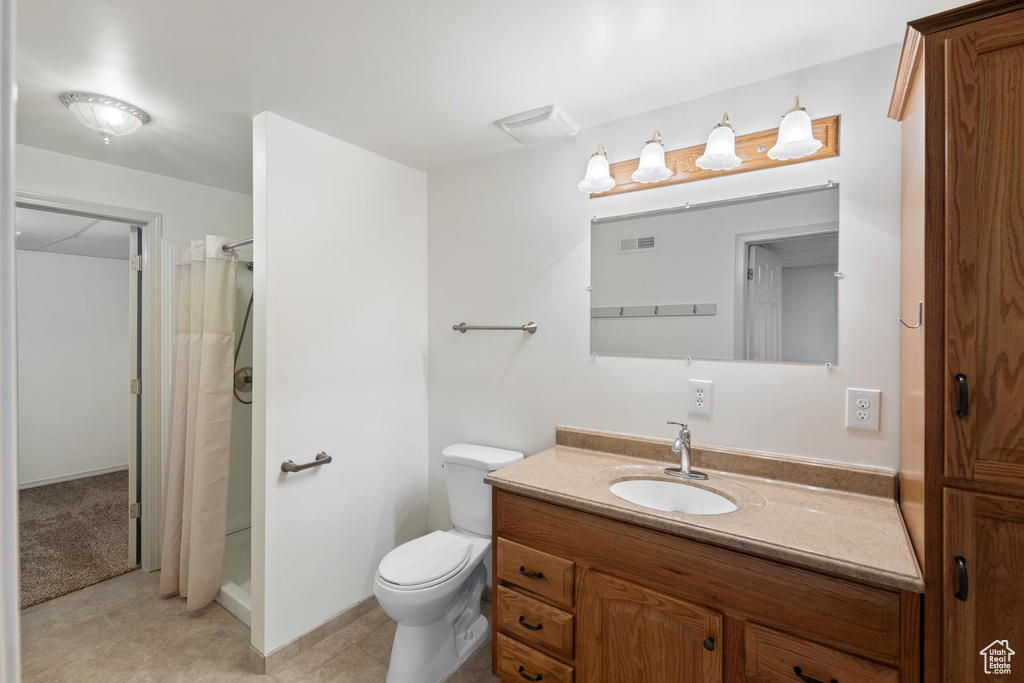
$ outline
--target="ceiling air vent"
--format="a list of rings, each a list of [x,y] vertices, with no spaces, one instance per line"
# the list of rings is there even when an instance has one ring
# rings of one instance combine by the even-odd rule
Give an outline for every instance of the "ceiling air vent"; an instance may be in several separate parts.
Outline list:
[[[580,129],[577,123],[558,105],[550,105],[518,114],[500,120],[495,123],[526,146],[530,146],[553,140],[571,137],[577,134]]]
[[[628,238],[620,240],[620,254],[636,253],[655,250],[655,239],[652,235],[648,237],[632,238]]]

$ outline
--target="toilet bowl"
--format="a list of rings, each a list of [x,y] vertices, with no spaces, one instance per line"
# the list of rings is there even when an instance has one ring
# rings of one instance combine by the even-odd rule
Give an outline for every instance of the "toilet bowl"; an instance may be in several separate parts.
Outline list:
[[[462,664],[491,631],[488,621],[480,612],[480,601],[487,584],[488,572],[485,562],[491,550],[491,510],[490,487],[483,483],[485,474],[524,458],[521,453],[468,444],[457,444],[444,449],[442,457],[453,529],[433,532],[395,548],[381,560],[374,582],[374,593],[382,609],[398,623],[387,678],[388,683],[439,683]]]

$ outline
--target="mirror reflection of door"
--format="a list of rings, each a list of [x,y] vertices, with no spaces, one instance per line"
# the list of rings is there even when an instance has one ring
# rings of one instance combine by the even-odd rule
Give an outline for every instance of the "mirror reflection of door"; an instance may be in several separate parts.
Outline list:
[[[747,355],[746,359],[764,361],[780,361],[780,349],[782,342],[782,261],[779,255],[759,245],[750,245],[748,256],[748,282],[747,305],[748,322]]]
[[[594,355],[836,364],[838,328],[836,271],[838,267],[839,185],[831,183],[821,186],[593,220],[591,232],[591,350]]]
[[[836,311],[837,305],[838,232],[832,228],[820,233],[803,234],[795,237],[779,236],[767,242],[763,236],[747,246],[747,284],[745,296],[745,356],[746,360],[796,362],[835,362],[837,339]],[[808,228],[795,228],[799,233]]]

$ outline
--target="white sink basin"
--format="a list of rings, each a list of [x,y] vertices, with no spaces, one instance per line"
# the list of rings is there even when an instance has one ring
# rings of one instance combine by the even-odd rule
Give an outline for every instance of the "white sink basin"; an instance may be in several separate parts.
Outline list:
[[[701,515],[717,515],[735,511],[737,507],[733,502],[723,496],[696,486],[661,480],[634,479],[619,482],[610,486],[610,491],[618,497],[638,505],[662,511]]]

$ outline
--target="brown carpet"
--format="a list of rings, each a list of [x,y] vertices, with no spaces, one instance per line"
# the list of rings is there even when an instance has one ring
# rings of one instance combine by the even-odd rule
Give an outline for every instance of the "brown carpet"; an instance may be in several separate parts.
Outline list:
[[[136,566],[128,562],[128,472],[122,471],[97,476],[25,489],[19,492],[21,608],[25,608],[72,592],[133,570]]]

